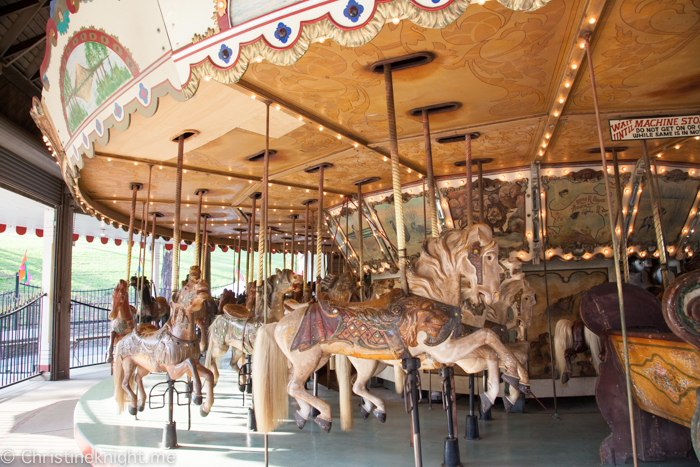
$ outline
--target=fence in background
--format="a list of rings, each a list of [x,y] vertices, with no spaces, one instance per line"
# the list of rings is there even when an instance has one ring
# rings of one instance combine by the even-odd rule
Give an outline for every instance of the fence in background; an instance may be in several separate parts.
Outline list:
[[[42,298],[45,294],[39,293],[35,298],[19,306],[14,310],[0,315],[0,387],[4,387],[24,380],[39,374],[42,309]]]

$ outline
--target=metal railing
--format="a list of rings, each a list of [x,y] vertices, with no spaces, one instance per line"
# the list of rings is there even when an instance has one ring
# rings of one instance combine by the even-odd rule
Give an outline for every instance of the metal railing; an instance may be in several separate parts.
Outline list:
[[[74,293],[71,301],[70,350],[70,367],[75,368],[105,363],[111,330],[111,322],[109,318],[110,307],[101,306],[104,302],[103,297],[96,295],[92,296],[98,303],[84,302],[74,297],[86,297]],[[111,291],[108,306],[111,306]]]
[[[32,300],[11,312],[0,315],[0,387],[8,386],[35,376],[39,374],[42,312],[42,297],[46,294],[40,294]]]

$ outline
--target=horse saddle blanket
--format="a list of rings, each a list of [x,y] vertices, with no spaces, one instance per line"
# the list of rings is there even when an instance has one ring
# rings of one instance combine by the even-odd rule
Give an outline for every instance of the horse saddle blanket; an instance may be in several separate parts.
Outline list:
[[[200,354],[199,339],[185,340],[173,336],[169,323],[160,328],[147,324],[141,324],[135,330],[118,343],[119,353],[122,357],[138,355],[145,357],[154,368],[181,363],[188,358],[199,359]]]

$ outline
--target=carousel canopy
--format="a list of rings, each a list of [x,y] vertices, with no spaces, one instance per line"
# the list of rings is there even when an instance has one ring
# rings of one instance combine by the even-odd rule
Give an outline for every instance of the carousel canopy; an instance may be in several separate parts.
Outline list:
[[[622,123],[611,130],[610,120],[648,116],[640,125],[657,127],[647,141],[659,175],[666,234],[672,253],[692,253],[700,239],[694,231],[699,187],[700,112],[698,8],[691,2],[641,2],[628,0],[467,2],[462,0],[283,0],[99,1],[59,0],[52,2],[42,69],[43,94],[31,111],[72,192],[85,211],[114,223],[128,223],[133,182],[145,184],[138,196],[137,220],[151,179],[149,212],[161,211],[158,234],[172,237],[178,135],[185,135],[182,187],[182,237],[194,239],[199,188],[208,190],[202,199],[212,243],[233,245],[252,211],[252,194],[261,191],[267,103],[270,107],[269,221],[276,244],[291,236],[292,216],[297,214],[296,235],[302,232],[307,199],[318,199],[318,174],[309,169],[325,163],[323,205],[330,235],[350,255],[359,248],[359,234],[364,238],[364,256],[368,267],[386,268],[396,260],[396,225],[394,221],[386,89],[381,60],[401,58],[392,68],[408,254],[416,254],[428,228],[423,219],[426,161],[422,107],[433,106],[429,120],[441,226],[464,226],[465,196],[465,134],[473,134],[471,158],[484,160],[484,221],[491,225],[504,253],[531,260],[534,240],[532,189],[535,181],[542,191],[550,255],[573,260],[612,255],[592,91],[584,43],[590,39],[607,149],[614,148],[620,160],[622,204],[630,253],[653,254],[654,234],[640,165],[641,145]],[[357,226],[357,181],[377,177],[363,186],[363,227]],[[687,116],[682,132],[673,129],[681,124],[671,116]]]

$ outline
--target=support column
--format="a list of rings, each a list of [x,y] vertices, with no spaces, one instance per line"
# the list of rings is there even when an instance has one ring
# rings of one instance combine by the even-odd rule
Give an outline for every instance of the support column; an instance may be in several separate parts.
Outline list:
[[[291,252],[291,265],[290,270],[295,271],[294,265],[295,263],[295,246],[294,246],[296,238],[296,220],[299,216],[296,214],[294,214],[289,216],[292,220],[292,232],[291,249],[290,254]]]
[[[667,290],[669,283],[669,278],[666,245],[662,227],[661,208],[658,196],[659,191],[656,177],[654,175],[651,161],[649,156],[646,139],[641,141],[646,175],[646,181],[649,187],[649,192],[654,222],[654,227],[661,271],[663,288]]]
[[[74,202],[65,184],[62,189],[62,202],[57,214],[58,221],[54,238],[55,251],[54,302],[55,306],[52,310],[52,319],[53,323],[51,341],[52,345],[51,356],[51,381],[69,379],[70,373],[70,330],[71,308],[71,284]]]
[[[160,266],[162,250],[162,245],[158,244],[154,242],[153,247],[155,251],[153,258],[153,283],[156,295],[160,295],[161,286],[160,282],[161,274],[161,270]]]
[[[626,237],[627,239],[627,232],[624,223],[623,207],[622,203],[623,201],[621,181],[618,159],[617,155],[619,151],[626,149],[627,148],[612,148],[613,163],[616,188],[617,207],[618,206],[616,219],[620,229],[620,265],[623,272],[623,278],[626,283],[629,283],[629,267]]]

